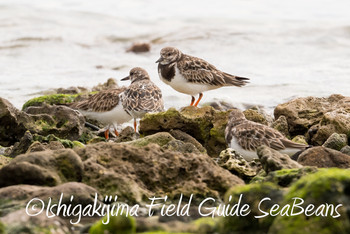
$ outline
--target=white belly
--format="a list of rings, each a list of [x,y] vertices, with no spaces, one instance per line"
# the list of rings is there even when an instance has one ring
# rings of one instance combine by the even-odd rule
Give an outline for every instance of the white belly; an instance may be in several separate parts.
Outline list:
[[[229,145],[229,148],[231,148],[235,150],[241,154],[247,161],[250,161],[256,158],[258,158],[256,151],[249,151],[242,148],[237,142],[235,137],[233,137]],[[291,156],[300,151],[300,149],[292,148],[287,148],[283,150],[279,150],[280,153],[289,155],[290,156]]]
[[[122,106],[120,102],[116,107],[109,111],[105,112],[95,112],[85,111],[79,110],[81,113],[89,118],[94,119],[102,123],[107,124],[114,124],[119,125],[117,124],[122,124],[129,121],[132,117],[128,114],[125,111]]]
[[[245,160],[250,161],[254,159],[258,159],[258,155],[257,155],[256,151],[249,151],[242,148],[237,142],[235,137],[232,137],[232,139],[228,147],[233,149],[242,155]]]
[[[214,89],[219,88],[219,86],[214,86],[206,84],[192,83],[187,81],[180,73],[177,67],[175,65],[175,75],[173,79],[169,82],[168,80],[164,79],[160,73],[159,71],[159,75],[160,77],[163,82],[169,85],[174,89],[179,92],[193,96],[203,92],[206,91]]]

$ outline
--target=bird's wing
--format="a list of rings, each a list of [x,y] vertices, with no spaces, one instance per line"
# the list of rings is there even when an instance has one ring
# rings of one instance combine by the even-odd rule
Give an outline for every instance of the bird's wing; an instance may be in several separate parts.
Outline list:
[[[224,86],[225,84],[224,74],[220,71],[214,66],[202,59],[186,55],[182,55],[184,56],[177,62],[177,67],[180,73],[184,78],[190,82],[196,83],[207,84],[217,86]]]
[[[267,126],[259,124],[249,121],[241,124],[237,126],[232,128],[232,133],[236,138],[239,145],[243,148],[247,150],[256,150],[258,146],[265,145],[276,150],[281,150],[285,149],[285,145],[283,143],[284,136],[276,130]]]
[[[119,94],[120,95],[124,90],[124,88],[121,88],[117,89],[113,89],[102,91],[98,93],[93,95],[86,99],[79,102],[72,103],[69,107],[76,109],[86,111],[103,112],[112,110],[115,106],[117,106],[120,100]]]

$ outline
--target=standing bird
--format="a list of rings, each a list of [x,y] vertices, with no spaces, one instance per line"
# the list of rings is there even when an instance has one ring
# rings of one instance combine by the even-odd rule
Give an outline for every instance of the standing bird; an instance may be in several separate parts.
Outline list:
[[[282,153],[291,156],[300,151],[310,147],[307,145],[296,143],[288,139],[279,132],[272,128],[265,125],[250,121],[246,119],[244,114],[239,110],[235,108],[230,114],[228,123],[225,130],[225,138],[227,143],[229,147],[235,150],[239,153],[248,161],[258,157],[256,153],[257,148],[262,145],[265,145]]]
[[[136,133],[137,126],[136,119],[143,117],[146,113],[151,112],[159,112],[164,110],[164,107],[161,90],[151,81],[149,75],[144,69],[137,67],[130,70],[129,76],[122,79],[122,81],[131,80],[131,84],[124,92],[124,96],[122,104],[125,111],[129,114],[134,118],[134,128]]]
[[[72,103],[70,106],[71,108],[79,110],[83,115],[107,125],[105,132],[105,137],[108,141],[110,128],[113,126],[116,136],[118,136],[117,126],[124,123],[129,121],[132,117],[129,113],[125,111],[122,104],[125,88],[121,88],[117,89],[111,89],[99,92],[100,93],[95,94],[87,99],[79,102]]]
[[[191,105],[197,106],[203,96],[203,92],[206,91],[219,88],[225,86],[237,86],[239,87],[244,86],[250,78],[239,77],[220,71],[214,66],[205,61],[205,60],[184,54],[176,48],[172,47],[165,47],[160,52],[160,57],[156,62],[158,65],[158,71],[160,79],[165,83],[169,85],[174,89],[179,92],[191,95],[192,96]],[[194,105],[195,99],[194,95],[199,94],[199,97]]]

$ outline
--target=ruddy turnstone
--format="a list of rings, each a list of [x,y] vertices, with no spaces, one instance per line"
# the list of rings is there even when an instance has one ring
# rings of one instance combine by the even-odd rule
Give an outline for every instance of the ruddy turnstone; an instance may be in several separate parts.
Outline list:
[[[226,141],[230,148],[234,149],[244,157],[248,161],[258,157],[256,153],[257,148],[262,145],[265,145],[282,153],[291,156],[300,151],[310,147],[306,145],[293,142],[285,137],[279,132],[271,127],[247,120],[244,114],[240,110],[234,109],[230,114],[228,123],[225,130],[225,137]]]
[[[105,138],[108,139],[109,137],[109,129],[113,126],[116,136],[118,136],[117,126],[130,120],[132,117],[129,113],[125,111],[122,104],[124,95],[125,88],[120,88],[118,89],[111,89],[99,92],[100,93],[95,94],[87,99],[79,102],[73,103],[70,106],[71,108],[79,110],[83,115],[89,118],[94,119],[104,124],[107,124],[107,127],[105,131]]]
[[[158,71],[160,79],[165,83],[169,85],[177,91],[183,93],[188,94],[192,96],[191,105],[197,106],[203,96],[203,92],[206,91],[219,88],[225,86],[236,86],[240,87],[246,85],[248,78],[236,76],[220,71],[214,66],[202,59],[184,54],[176,48],[172,47],[165,47],[160,52],[160,57],[156,62],[158,65]],[[194,105],[195,99],[194,95],[199,94],[199,97]]]
[[[149,75],[144,69],[137,67],[130,70],[129,76],[122,79],[122,81],[127,80],[131,80],[131,84],[124,92],[124,96],[122,104],[125,111],[131,115],[134,119],[134,128],[136,133],[137,126],[136,119],[143,117],[146,113],[153,112],[159,112],[164,110],[164,107],[161,90],[151,81]]]

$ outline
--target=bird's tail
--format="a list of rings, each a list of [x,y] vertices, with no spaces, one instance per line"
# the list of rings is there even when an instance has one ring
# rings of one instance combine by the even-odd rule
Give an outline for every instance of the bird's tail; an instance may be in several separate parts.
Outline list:
[[[224,73],[224,77],[226,85],[229,86],[236,86],[240,87],[246,85],[246,84],[250,82],[248,82],[249,78],[242,77],[236,76],[226,73]]]

